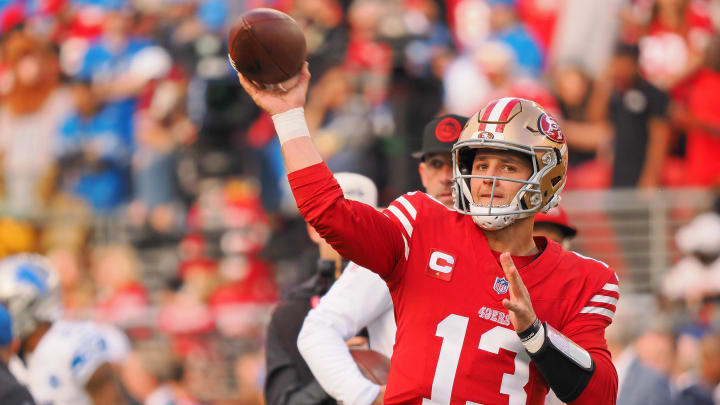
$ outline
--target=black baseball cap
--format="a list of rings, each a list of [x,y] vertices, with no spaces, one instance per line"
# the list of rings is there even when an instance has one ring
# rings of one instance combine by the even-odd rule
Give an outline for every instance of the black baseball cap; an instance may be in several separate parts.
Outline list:
[[[422,150],[412,153],[412,157],[420,158],[429,153],[450,153],[453,146],[459,137],[462,129],[469,118],[452,114],[448,114],[433,119],[425,126],[423,131]]]

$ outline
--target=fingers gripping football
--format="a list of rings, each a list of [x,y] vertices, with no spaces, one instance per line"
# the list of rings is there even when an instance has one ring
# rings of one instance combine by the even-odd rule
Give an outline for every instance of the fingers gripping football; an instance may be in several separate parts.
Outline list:
[[[305,61],[296,83],[292,87],[285,89],[265,89],[264,86],[257,84],[238,72],[238,77],[241,84],[246,91],[257,105],[271,115],[278,114],[296,108],[304,106],[310,77],[308,63]]]
[[[500,257],[500,262],[504,272],[505,276],[509,283],[509,292],[510,298],[502,299],[503,306],[509,310],[509,317],[517,333],[524,331],[530,327],[537,317],[533,308],[529,293],[522,280],[512,260],[510,253],[504,252]]]

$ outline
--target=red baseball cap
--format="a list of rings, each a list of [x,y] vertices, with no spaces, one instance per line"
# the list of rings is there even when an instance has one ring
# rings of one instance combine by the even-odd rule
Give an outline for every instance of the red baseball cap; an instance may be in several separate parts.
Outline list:
[[[559,205],[558,207],[553,208],[546,213],[539,213],[535,215],[535,224],[544,223],[553,224],[559,226],[566,237],[573,237],[577,234],[577,230],[569,221],[567,213]]]

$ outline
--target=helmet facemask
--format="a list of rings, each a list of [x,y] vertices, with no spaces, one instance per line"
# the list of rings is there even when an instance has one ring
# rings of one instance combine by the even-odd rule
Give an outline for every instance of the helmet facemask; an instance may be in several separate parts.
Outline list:
[[[491,101],[468,120],[452,150],[453,166],[453,194],[456,211],[471,216],[476,224],[486,230],[496,230],[504,228],[519,219],[528,217],[539,212],[544,212],[557,205],[560,200],[560,193],[565,183],[568,160],[567,143],[556,121],[535,102],[519,98],[508,97]],[[505,177],[472,175],[472,166],[477,149],[491,149],[508,153],[517,153],[529,159],[531,172],[527,179],[514,179]],[[492,192],[490,200],[484,206],[476,202],[472,194],[470,184],[472,178],[492,180]],[[495,189],[499,181],[519,183],[520,187],[508,204],[504,206],[494,205]]]
[[[452,151],[453,165],[453,195],[455,208],[458,212],[472,216],[475,223],[485,230],[496,230],[504,228],[513,223],[518,219],[525,218],[535,213],[546,211],[558,204],[560,198],[557,194],[543,206],[543,199],[541,181],[560,161],[555,148],[543,146],[528,146],[505,141],[500,141],[481,138],[457,143]],[[472,175],[472,166],[475,155],[479,149],[493,149],[501,151],[511,151],[519,153],[526,157],[531,164],[531,173],[528,179],[524,180],[498,176]],[[492,180],[492,188],[490,200],[486,206],[476,203],[471,191],[470,183],[472,178]],[[495,189],[498,181],[518,183],[523,184],[507,205],[494,205]],[[538,155],[543,160],[544,166],[539,170]]]

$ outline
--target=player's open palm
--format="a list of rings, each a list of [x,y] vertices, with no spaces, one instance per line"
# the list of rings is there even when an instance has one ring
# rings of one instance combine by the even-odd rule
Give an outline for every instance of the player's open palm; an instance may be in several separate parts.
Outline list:
[[[533,308],[529,293],[522,280],[512,260],[510,253],[506,252],[500,255],[500,262],[509,284],[509,292],[510,298],[503,299],[503,304],[509,311],[509,317],[517,333],[524,331],[529,328],[536,319],[536,315]]]
[[[241,84],[245,90],[251,97],[256,104],[271,115],[278,114],[296,108],[304,106],[310,77],[307,61],[305,62],[301,71],[298,77],[297,83],[285,91],[278,89],[264,89],[253,82],[249,80],[240,73],[238,73],[238,77]]]

